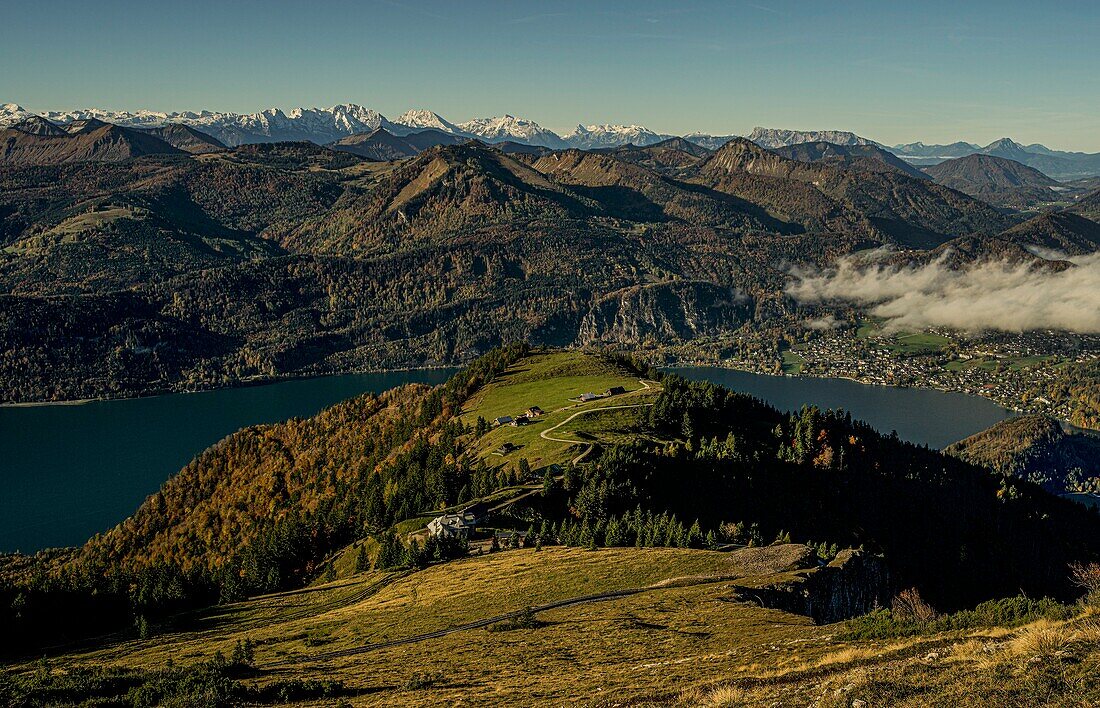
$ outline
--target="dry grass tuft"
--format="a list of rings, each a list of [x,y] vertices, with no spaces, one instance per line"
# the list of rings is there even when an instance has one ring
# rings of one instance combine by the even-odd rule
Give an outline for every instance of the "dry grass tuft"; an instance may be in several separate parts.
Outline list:
[[[847,647],[827,654],[810,664],[800,666],[797,670],[828,667],[857,662],[875,658],[879,658],[910,647],[914,645],[916,641],[902,641],[883,646],[859,646]]]
[[[990,669],[1001,662],[1003,658],[1004,643],[985,641],[975,638],[971,638],[952,647],[950,660],[958,662],[969,662],[982,669]]]
[[[693,687],[683,690],[678,697],[678,704],[695,708],[739,708],[750,705],[752,701],[752,694],[748,691],[731,684],[725,684],[707,687]]]
[[[1071,636],[1064,626],[1046,620],[1042,620],[1019,630],[1008,643],[1008,649],[1013,655],[1028,660],[1040,659],[1045,660],[1059,657],[1064,655],[1071,641]]]
[[[1100,617],[1092,616],[1088,616],[1080,621],[1073,634],[1073,641],[1095,648],[1096,645],[1100,645]]]

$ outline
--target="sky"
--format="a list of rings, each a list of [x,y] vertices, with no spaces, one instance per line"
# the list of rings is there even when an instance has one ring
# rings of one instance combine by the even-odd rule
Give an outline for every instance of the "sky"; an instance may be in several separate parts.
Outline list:
[[[639,123],[661,133],[745,134],[755,127],[851,130],[884,143],[969,141],[984,144],[1005,136],[1058,149],[1100,152],[1100,2],[971,1],[752,0],[656,2],[542,0],[535,2],[372,0],[347,1],[157,0],[53,0],[49,4],[17,3],[5,9],[0,27],[0,99],[36,111],[82,108],[237,111],[359,103],[393,118],[410,108],[431,108],[453,122],[511,112],[564,134],[580,123]]]

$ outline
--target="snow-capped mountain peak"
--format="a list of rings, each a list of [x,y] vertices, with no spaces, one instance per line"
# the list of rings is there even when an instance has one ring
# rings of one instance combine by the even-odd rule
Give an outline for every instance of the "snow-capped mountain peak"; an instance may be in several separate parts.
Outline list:
[[[49,121],[63,125],[81,120],[95,119],[128,127],[160,127],[170,123],[180,123],[210,134],[230,146],[246,143],[292,140],[307,140],[323,144],[354,133],[370,132],[378,128],[392,126],[387,119],[375,110],[351,103],[337,105],[327,108],[295,108],[288,111],[275,107],[248,114],[204,110],[167,113],[147,110],[131,111],[115,111],[93,108],[65,111],[49,111],[41,115]],[[15,104],[4,104],[0,109],[0,125],[11,125],[32,115]]]
[[[393,122],[395,126],[403,126],[414,131],[432,129],[452,134],[460,135],[464,132],[456,125],[448,121],[433,111],[422,109],[408,110]]]
[[[489,142],[512,141],[554,148],[566,147],[566,143],[555,133],[530,120],[508,114],[498,117],[480,118],[461,123],[457,127],[469,134]]]
[[[615,147],[630,143],[641,146],[657,143],[672,136],[660,135],[643,126],[635,125],[621,125],[599,124],[597,125],[579,125],[563,139],[573,147],[584,149],[606,147]]]

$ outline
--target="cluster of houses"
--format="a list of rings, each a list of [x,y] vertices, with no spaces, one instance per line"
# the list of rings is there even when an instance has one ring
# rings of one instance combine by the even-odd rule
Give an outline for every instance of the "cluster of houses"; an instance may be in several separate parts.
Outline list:
[[[523,413],[514,417],[505,415],[494,419],[493,424],[496,426],[510,425],[514,427],[520,427],[528,424],[534,419],[544,415],[544,411],[539,406],[532,406]]]

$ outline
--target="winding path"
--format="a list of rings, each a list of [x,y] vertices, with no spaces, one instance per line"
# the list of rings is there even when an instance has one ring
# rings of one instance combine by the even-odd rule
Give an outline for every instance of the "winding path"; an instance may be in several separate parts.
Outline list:
[[[564,443],[572,445],[584,444],[584,441],[566,439],[552,436],[551,433],[572,421],[579,416],[600,411],[644,407],[652,407],[652,402],[642,404],[628,404],[608,406],[600,406],[589,408],[575,412],[564,420],[553,426],[540,432],[540,437],[549,441]],[[587,448],[579,455],[571,460],[571,464],[577,464],[594,449],[595,443],[589,443]],[[629,393],[636,393],[643,390],[652,390],[651,385],[643,379],[638,379],[643,388]],[[559,410],[567,410],[567,407]]]

